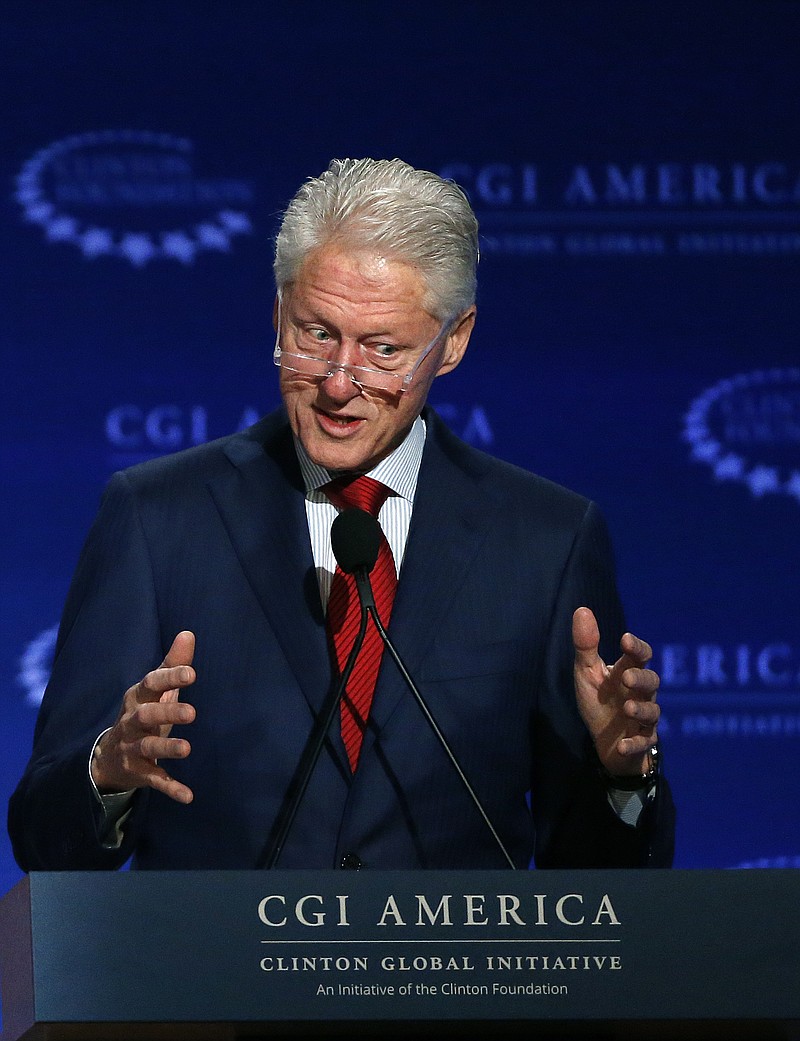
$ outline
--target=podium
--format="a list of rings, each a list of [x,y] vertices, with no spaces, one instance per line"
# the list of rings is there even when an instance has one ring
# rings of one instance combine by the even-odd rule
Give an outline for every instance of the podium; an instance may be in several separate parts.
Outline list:
[[[561,1038],[778,1039],[800,1039],[800,873],[790,870],[732,871],[632,870],[616,871],[318,872],[276,870],[265,872],[40,872],[25,877],[0,901],[0,979],[2,998],[2,1041],[187,1041],[317,1037],[460,1037],[490,1029],[493,1037]]]

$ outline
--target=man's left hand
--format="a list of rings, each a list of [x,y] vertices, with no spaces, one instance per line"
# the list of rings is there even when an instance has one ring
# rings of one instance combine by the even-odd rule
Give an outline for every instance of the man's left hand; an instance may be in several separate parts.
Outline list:
[[[573,615],[572,635],[575,650],[574,669],[574,682],[579,711],[590,733],[601,763],[611,775],[632,776],[646,772],[649,764],[647,751],[656,741],[660,708],[655,701],[660,677],[646,666],[653,654],[649,644],[630,633],[625,633],[620,640],[621,655],[615,663],[607,665],[599,655],[599,628],[593,611],[581,606]]]

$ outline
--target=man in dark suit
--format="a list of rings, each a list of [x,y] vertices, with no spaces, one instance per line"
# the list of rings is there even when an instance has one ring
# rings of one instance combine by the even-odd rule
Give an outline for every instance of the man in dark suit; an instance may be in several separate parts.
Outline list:
[[[138,868],[480,868],[669,866],[673,857],[674,811],[667,782],[658,769],[658,676],[647,667],[651,648],[624,628],[606,527],[594,503],[460,442],[425,403],[432,381],[460,364],[474,326],[478,227],[467,199],[456,185],[397,161],[343,160],[304,184],[286,211],[276,246],[276,352],[284,407],[241,433],[115,474],[83,551],[64,610],[52,674],[38,718],[31,760],[9,805],[9,830],[22,869],[116,868],[129,860]],[[389,489],[378,514],[399,577],[387,632],[429,710],[413,697],[395,661],[385,652],[370,707],[352,709],[349,681],[342,700],[361,744],[346,750],[338,718],[321,732],[341,681],[325,611],[336,577],[330,530],[340,508],[329,481],[366,474]]]

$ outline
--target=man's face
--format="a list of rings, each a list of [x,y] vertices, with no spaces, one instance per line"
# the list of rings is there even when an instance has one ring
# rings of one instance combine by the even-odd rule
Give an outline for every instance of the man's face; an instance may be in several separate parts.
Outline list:
[[[425,283],[414,266],[369,251],[351,252],[339,245],[330,244],[313,251],[304,262],[295,281],[284,289],[281,307],[281,323],[284,330],[291,322],[320,328],[332,346],[331,362],[341,365],[365,365],[358,344],[379,342],[406,348],[423,348],[436,336],[442,322],[424,309]],[[280,369],[280,386],[293,432],[298,436],[312,461],[330,470],[369,471],[401,443],[423,406],[434,378],[455,368],[464,354],[474,322],[475,308],[471,308],[460,317],[422,363],[405,393],[390,393],[358,387],[342,369],[323,379],[300,375],[285,368]],[[282,348],[293,350],[284,332]]]

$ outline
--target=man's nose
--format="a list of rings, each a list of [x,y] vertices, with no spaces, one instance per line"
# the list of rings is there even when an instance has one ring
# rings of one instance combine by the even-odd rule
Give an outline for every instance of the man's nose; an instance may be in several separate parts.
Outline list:
[[[353,367],[361,365],[363,361],[359,344],[355,341],[343,341],[338,343],[329,356],[329,364],[331,373],[324,382],[326,392],[334,394],[338,397],[343,396],[349,399],[361,392],[360,388],[356,383],[352,373]]]
[[[331,362],[331,372],[323,381],[322,386],[329,397],[337,401],[348,401],[357,396],[361,393],[361,388],[355,381],[348,368],[342,364]]]

